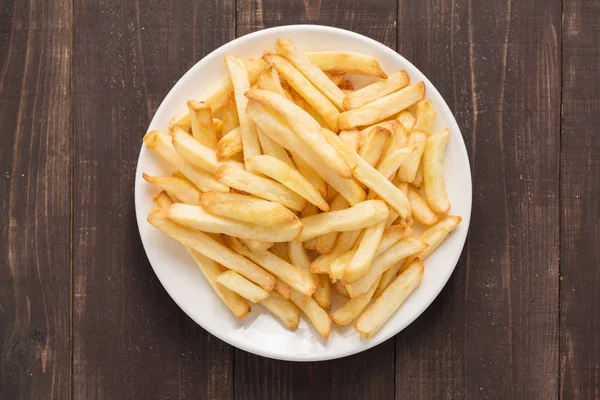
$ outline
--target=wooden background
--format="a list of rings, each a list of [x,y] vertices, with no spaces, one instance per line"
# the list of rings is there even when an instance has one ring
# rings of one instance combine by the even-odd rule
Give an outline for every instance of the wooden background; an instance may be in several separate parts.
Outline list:
[[[184,399],[323,399],[464,399],[600,399],[600,101],[600,2],[585,0],[429,0],[425,1],[339,0],[147,0],[0,0],[0,399]],[[332,25],[362,33],[397,50],[426,74],[441,92],[458,120],[469,152],[474,188],[472,224],[465,249],[451,280],[432,306],[405,331],[370,351],[341,360],[305,364],[274,361],[239,351],[206,333],[178,309],[157,280],[143,252],[134,217],[133,182],[142,137],[156,108],[178,78],[203,56],[231,39],[267,27],[299,23]]]

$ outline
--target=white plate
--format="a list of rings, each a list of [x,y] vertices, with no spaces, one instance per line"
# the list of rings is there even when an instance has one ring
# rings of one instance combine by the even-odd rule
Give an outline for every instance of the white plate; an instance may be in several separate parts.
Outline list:
[[[448,192],[452,207],[449,214],[462,216],[463,222],[426,261],[426,268],[421,285],[372,339],[362,339],[351,326],[341,329],[333,324],[330,338],[324,342],[306,319],[302,320],[296,332],[290,332],[258,305],[253,305],[251,314],[242,320],[236,319],[213,292],[201,273],[178,243],[155,229],[145,219],[153,205],[151,200],[157,191],[141,178],[142,171],[153,175],[163,175],[171,172],[165,163],[142,146],[137,166],[135,186],[135,203],[139,230],[146,254],[157,276],[169,294],[184,312],[207,331],[228,343],[246,351],[270,358],[294,361],[316,361],[343,357],[363,351],[377,345],[401,331],[422,313],[436,297],[447,282],[460,256],[468,231],[472,198],[471,175],[466,149],[458,126],[448,106],[435,88],[419,70],[396,52],[369,38],[352,32],[324,26],[294,25],[263,30],[239,38],[219,48],[194,65],[173,87],[158,109],[148,129],[167,131],[169,119],[183,110],[187,100],[195,98],[215,80],[225,74],[224,55],[257,57],[267,48],[273,49],[276,38],[290,38],[302,50],[342,50],[368,53],[376,57],[385,71],[389,73],[401,68],[407,71],[412,81],[426,82],[427,96],[432,101],[437,114],[435,130],[450,128],[451,136],[446,154],[445,169]]]

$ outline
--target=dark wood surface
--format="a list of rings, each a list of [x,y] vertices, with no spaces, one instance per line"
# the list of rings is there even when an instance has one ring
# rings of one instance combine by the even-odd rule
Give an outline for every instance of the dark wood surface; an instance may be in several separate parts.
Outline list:
[[[600,399],[600,96],[600,4],[585,0],[516,1],[432,0],[421,2],[296,0],[96,1],[0,0],[0,387],[0,399],[68,398],[85,399],[173,398],[240,399],[326,398],[355,399],[508,398]],[[369,351],[345,359],[318,363],[290,363],[265,359],[230,347],[195,324],[175,305],[155,277],[144,254],[134,218],[133,182],[141,138],[161,100],[183,73],[206,54],[235,37],[267,27],[296,23],[310,23],[337,26],[370,36],[403,54],[431,79],[453,110],[467,144],[473,175],[473,211],[468,241],[452,278],[431,307],[405,331]]]

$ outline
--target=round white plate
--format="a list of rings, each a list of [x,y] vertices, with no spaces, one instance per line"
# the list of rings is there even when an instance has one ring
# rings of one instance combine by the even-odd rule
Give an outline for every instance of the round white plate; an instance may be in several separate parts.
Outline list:
[[[171,169],[155,155],[142,146],[137,166],[135,186],[135,204],[139,230],[146,254],[157,276],[169,294],[184,312],[210,333],[230,344],[246,351],[270,358],[294,361],[318,361],[348,356],[375,346],[401,331],[427,308],[443,288],[455,267],[466,239],[471,211],[472,192],[470,167],[464,142],[454,117],[440,94],[424,75],[408,61],[389,48],[369,38],[352,32],[329,27],[309,25],[294,25],[267,29],[238,38],[214,51],[191,68],[170,91],[158,109],[148,129],[167,131],[169,120],[184,109],[187,100],[195,98],[214,81],[225,74],[224,56],[259,57],[266,48],[273,49],[276,38],[292,39],[300,50],[340,50],[362,52],[375,56],[384,70],[389,73],[399,69],[405,69],[413,82],[422,81],[426,82],[427,96],[433,103],[437,116],[434,131],[449,127],[451,134],[445,160],[445,170],[448,193],[452,206],[449,214],[462,216],[463,222],[426,261],[426,269],[420,286],[372,339],[362,339],[351,325],[342,329],[332,324],[332,331],[328,340],[324,341],[304,316],[296,332],[290,332],[259,305],[252,305],[252,312],[242,320],[235,318],[214,293],[200,271],[179,244],[154,228],[145,219],[153,206],[152,199],[157,190],[140,178],[143,171],[151,175],[162,175],[170,173]]]

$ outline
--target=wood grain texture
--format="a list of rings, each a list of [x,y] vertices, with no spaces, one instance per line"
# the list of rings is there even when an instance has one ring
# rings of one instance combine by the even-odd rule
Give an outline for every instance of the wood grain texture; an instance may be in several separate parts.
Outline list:
[[[169,1],[137,2],[75,0],[74,123],[75,127],[74,268],[74,355],[73,397],[77,399],[186,398],[226,399],[232,396],[232,348],[201,329],[178,308],[160,284],[145,257],[135,220],[133,191],[136,165],[142,138],[158,105],[174,83],[196,60],[233,37],[233,2],[210,1],[182,2]]]
[[[466,142],[472,166],[474,193],[470,232],[465,251],[449,283],[431,307],[397,339],[396,398],[545,398],[555,398],[558,393],[558,327],[559,193],[560,61],[561,4],[559,0],[525,2],[446,0],[415,3],[401,0],[399,4],[398,50],[426,74],[441,92],[456,116]]]
[[[38,0],[4,2],[0,3],[0,194],[0,316],[0,399],[68,398],[70,390],[70,274],[71,148],[70,141],[72,129],[71,106],[71,75],[72,41],[71,6],[70,1],[49,1]]]
[[[394,338],[364,353],[346,359],[315,363],[290,363],[265,359],[236,349],[235,362],[235,397],[241,399],[323,398],[358,399],[388,399],[394,397]],[[237,35],[239,36],[268,27],[292,24],[311,23],[334,26],[355,31],[373,38],[394,49],[396,42],[396,3],[391,1],[366,2],[362,1],[330,1],[308,0],[291,2],[283,0],[237,0]]]
[[[577,1],[564,1],[562,110],[561,163],[561,296],[560,324],[561,399],[600,399],[600,295],[598,289],[600,285],[600,204],[599,200],[600,194],[600,83],[598,79],[598,66],[600,62],[600,6],[599,2]]]

